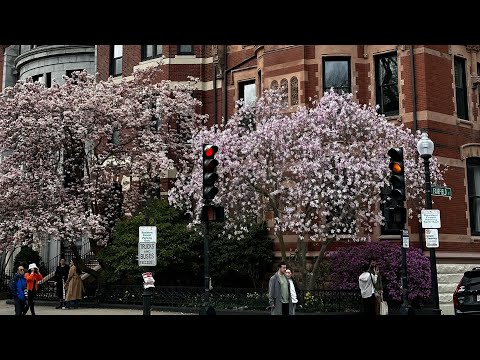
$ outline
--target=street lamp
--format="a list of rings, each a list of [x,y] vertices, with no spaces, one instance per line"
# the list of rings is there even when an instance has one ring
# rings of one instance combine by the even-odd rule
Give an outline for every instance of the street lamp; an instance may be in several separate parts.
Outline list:
[[[427,133],[423,132],[420,139],[417,144],[417,149],[420,156],[424,159],[425,173],[426,206],[426,209],[432,209],[431,184],[430,179],[429,160],[433,153],[434,148],[434,144],[428,137]],[[433,313],[436,315],[441,315],[441,310],[439,306],[439,300],[438,283],[436,263],[436,255],[435,248],[430,248],[430,258],[431,278],[432,286],[433,308]]]

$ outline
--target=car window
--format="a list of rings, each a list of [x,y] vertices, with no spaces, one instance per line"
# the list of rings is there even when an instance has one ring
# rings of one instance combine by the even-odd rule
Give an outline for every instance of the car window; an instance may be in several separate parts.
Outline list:
[[[469,271],[464,274],[464,283],[466,290],[480,290],[480,272],[476,271]]]

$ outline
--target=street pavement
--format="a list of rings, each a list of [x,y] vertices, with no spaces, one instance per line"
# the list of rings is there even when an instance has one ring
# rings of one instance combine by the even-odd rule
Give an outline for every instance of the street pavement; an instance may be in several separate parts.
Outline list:
[[[143,308],[127,309],[129,308],[104,308],[82,307],[81,306],[77,309],[71,309],[67,310],[59,309],[55,309],[56,304],[35,303],[35,311],[36,315],[143,315]],[[0,315],[14,315],[15,312],[13,303],[7,305],[7,300],[0,300]],[[194,313],[164,311],[152,310],[150,315],[199,315]],[[26,316],[30,316],[30,310]]]

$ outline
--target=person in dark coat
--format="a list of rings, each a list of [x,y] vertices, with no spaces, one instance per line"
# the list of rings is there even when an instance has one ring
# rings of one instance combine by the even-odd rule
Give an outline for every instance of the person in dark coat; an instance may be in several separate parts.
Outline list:
[[[15,308],[15,315],[25,315],[27,309],[27,285],[25,277],[25,269],[23,265],[19,265],[17,271],[14,275],[14,280],[15,288],[14,286],[13,296]]]
[[[269,306],[271,310],[271,315],[288,315],[291,313],[290,309],[292,306],[292,300],[290,294],[290,286],[288,280],[285,275],[286,270],[286,266],[285,262],[281,262],[278,266],[278,271],[270,278],[269,283]]]
[[[66,293],[64,285],[67,280],[69,271],[69,267],[67,266],[65,257],[61,257],[60,262],[55,271],[56,291],[56,295],[59,300],[59,305],[55,309],[65,308],[65,299]]]

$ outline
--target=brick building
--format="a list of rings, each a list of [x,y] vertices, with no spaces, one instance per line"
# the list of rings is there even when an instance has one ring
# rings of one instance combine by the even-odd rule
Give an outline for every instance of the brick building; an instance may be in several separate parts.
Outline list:
[[[235,101],[242,97],[248,102],[260,95],[264,88],[287,86],[289,105],[294,109],[321,95],[325,89],[333,87],[352,92],[359,103],[377,104],[390,122],[405,124],[408,128],[426,130],[435,144],[434,156],[450,167],[445,179],[452,192],[451,199],[435,196],[433,208],[442,211],[442,225],[437,253],[440,299],[442,303],[450,303],[454,287],[464,269],[480,263],[480,160],[479,78],[480,65],[480,45],[338,45],[167,45],[96,45],[94,52],[95,71],[100,79],[107,79],[110,75],[117,79],[131,76],[134,69],[153,65],[159,56],[165,56],[163,78],[179,82],[186,81],[188,75],[200,78],[197,96],[203,103],[202,112],[209,113],[209,124],[220,123],[234,112]],[[1,45],[0,76],[4,89],[11,72],[19,71],[17,61],[12,66],[7,54],[13,46]],[[419,223],[411,219],[407,226],[410,232],[411,246],[422,247],[428,256],[423,237],[419,235]],[[286,238],[286,248],[296,248],[296,238]],[[377,228],[375,235],[380,238],[389,238]]]

